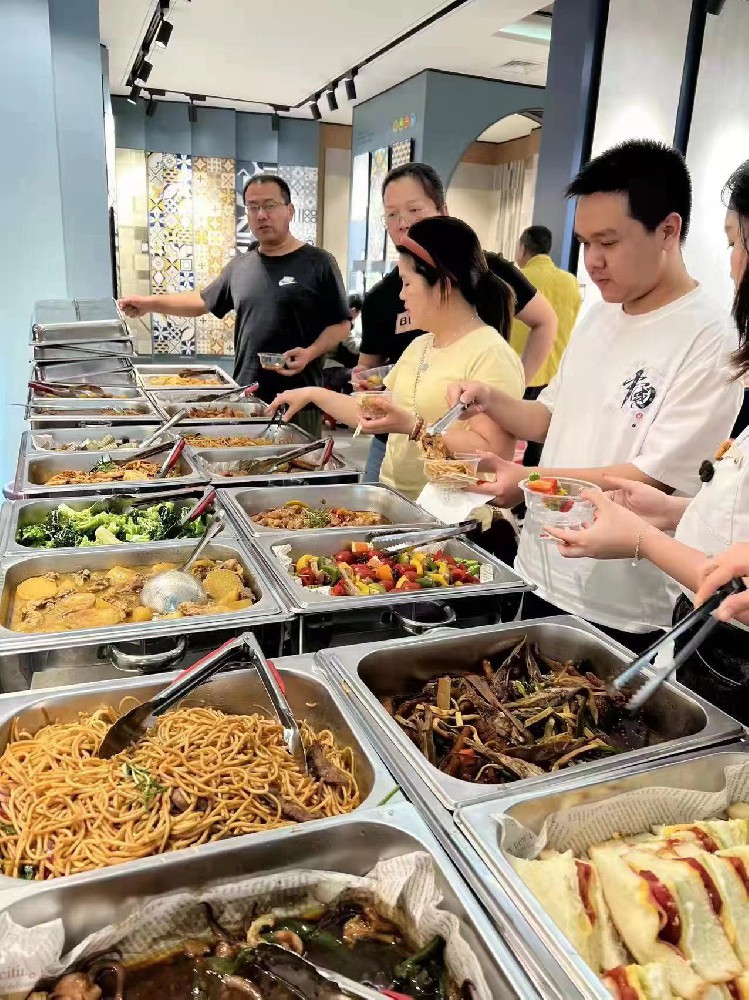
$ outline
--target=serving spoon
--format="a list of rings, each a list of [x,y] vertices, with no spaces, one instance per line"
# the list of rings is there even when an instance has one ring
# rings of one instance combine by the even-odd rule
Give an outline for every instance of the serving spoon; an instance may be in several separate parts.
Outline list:
[[[185,562],[178,569],[162,571],[149,578],[142,588],[140,598],[141,604],[160,614],[174,613],[182,603],[208,604],[208,596],[200,580],[187,571],[195,563],[208,544],[224,529],[225,523],[221,517],[216,517],[197,544]]]

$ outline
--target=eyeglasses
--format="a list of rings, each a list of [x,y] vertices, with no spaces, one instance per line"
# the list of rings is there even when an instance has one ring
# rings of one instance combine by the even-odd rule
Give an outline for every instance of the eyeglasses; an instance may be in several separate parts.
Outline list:
[[[261,211],[268,214],[281,207],[286,207],[286,203],[275,201],[266,201],[262,203],[251,203],[246,205],[247,214],[251,216],[257,216]]]
[[[388,212],[383,214],[382,219],[383,223],[387,226],[391,226],[399,224],[401,220],[409,227],[417,221],[419,221],[428,210],[420,207],[412,207],[403,212]]]

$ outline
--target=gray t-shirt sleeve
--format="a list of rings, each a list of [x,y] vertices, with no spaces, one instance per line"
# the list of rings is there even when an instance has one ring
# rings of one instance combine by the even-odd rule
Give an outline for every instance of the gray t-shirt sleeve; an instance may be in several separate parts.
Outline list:
[[[232,295],[231,278],[234,260],[231,260],[224,268],[216,279],[199,292],[209,312],[221,320],[230,312],[236,308]]]
[[[326,253],[321,265],[320,281],[319,290],[322,308],[321,313],[325,327],[334,325],[350,319],[349,307],[341,273],[336,260],[330,254]]]

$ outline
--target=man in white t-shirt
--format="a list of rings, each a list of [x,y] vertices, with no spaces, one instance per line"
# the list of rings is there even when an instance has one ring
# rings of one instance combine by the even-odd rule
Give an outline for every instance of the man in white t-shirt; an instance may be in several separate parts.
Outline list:
[[[541,476],[574,476],[610,489],[609,476],[639,480],[664,490],[693,496],[699,488],[698,470],[728,436],[740,405],[740,389],[730,382],[728,355],[738,344],[730,318],[687,273],[681,251],[691,213],[691,183],[686,165],[679,152],[652,141],[629,141],[592,160],[569,186],[567,196],[577,198],[575,230],[584,250],[586,269],[604,299],[590,308],[576,326],[558,373],[537,401],[520,401],[474,382],[451,386],[450,401],[473,403],[466,415],[484,411],[516,438],[543,442]],[[538,525],[527,518],[515,566],[538,590],[523,601],[524,619],[562,610],[595,622],[635,650],[647,647],[655,631],[670,627],[673,599],[665,575],[633,553],[630,559],[606,562],[562,559],[555,545],[541,539]],[[497,481],[477,487],[503,507],[512,507],[523,499],[518,485],[529,470],[490,456]]]

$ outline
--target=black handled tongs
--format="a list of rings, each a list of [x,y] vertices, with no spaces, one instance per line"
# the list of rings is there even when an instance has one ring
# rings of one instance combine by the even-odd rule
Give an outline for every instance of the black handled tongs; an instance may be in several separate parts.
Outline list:
[[[677,669],[691,657],[708,636],[721,623],[712,614],[727,597],[747,590],[746,586],[741,578],[736,578],[721,587],[702,605],[694,610],[629,665],[623,672],[613,679],[610,686],[617,691],[623,691],[645,671],[651,672],[644,684],[629,697],[625,707],[632,711],[641,708],[671,676]],[[701,622],[702,626],[671,661],[660,667],[652,668],[651,663],[660,650]]]

